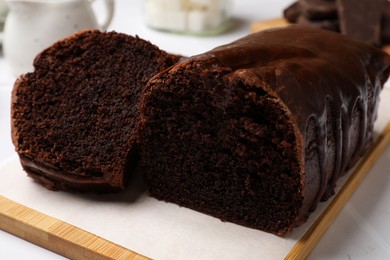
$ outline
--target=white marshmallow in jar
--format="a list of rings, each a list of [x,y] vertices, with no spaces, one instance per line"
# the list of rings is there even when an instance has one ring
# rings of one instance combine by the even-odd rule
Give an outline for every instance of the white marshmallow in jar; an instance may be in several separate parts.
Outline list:
[[[144,11],[147,25],[154,29],[178,33],[183,33],[199,35],[213,35],[218,34],[228,29],[230,22],[230,18],[231,0],[147,0],[145,4],[145,9]]]

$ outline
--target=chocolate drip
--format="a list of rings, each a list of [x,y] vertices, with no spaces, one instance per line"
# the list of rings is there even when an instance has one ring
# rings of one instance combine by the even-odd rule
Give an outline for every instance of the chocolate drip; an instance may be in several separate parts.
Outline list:
[[[41,163],[35,162],[31,159],[25,156],[20,156],[20,161],[22,166],[28,174],[30,176],[35,179],[39,182],[44,184],[47,188],[52,190],[69,189],[70,187],[75,190],[82,191],[87,190],[91,187],[93,187],[97,190],[101,190],[103,191],[107,188],[112,186],[108,182],[104,177],[93,177],[89,176],[85,178],[67,173],[58,169],[54,169]]]
[[[324,169],[321,158],[321,144],[318,142],[321,137],[318,130],[317,122],[315,118],[311,117],[308,121],[306,130],[305,147],[305,159],[304,157],[305,165],[305,172],[312,171],[318,172],[323,174],[310,174],[306,176],[305,185],[310,186],[315,190],[320,190],[322,182]],[[318,196],[316,193],[311,192],[306,188],[304,197],[309,203],[306,204],[307,209],[303,208],[302,211],[313,211],[316,206],[314,202],[316,201]]]
[[[361,150],[365,141],[367,121],[367,113],[363,113],[363,111],[367,111],[367,106],[361,102],[361,97],[358,97],[352,110],[348,114],[344,108],[340,108],[340,118],[335,122],[340,122],[335,125],[334,115],[332,113],[332,105],[328,99],[326,106],[327,110],[327,118],[326,123],[324,126],[326,133],[324,137],[325,143],[319,140],[318,147],[324,146],[319,150],[325,153],[318,157],[327,159],[321,165],[321,187],[313,204],[317,204],[321,200],[323,201],[328,199],[334,192],[334,188],[338,179],[359,160],[361,154]]]
[[[326,143],[324,148],[325,154],[329,157],[325,164],[325,171],[322,175],[322,184],[318,194],[317,199],[322,199],[326,191],[326,189],[332,177],[337,173],[339,168],[339,163],[337,166],[337,158],[341,152],[341,150],[337,144],[341,144],[339,140],[340,136],[337,131],[338,127],[336,117],[332,100],[329,96],[327,99],[326,106],[327,115],[325,127],[326,127]]]

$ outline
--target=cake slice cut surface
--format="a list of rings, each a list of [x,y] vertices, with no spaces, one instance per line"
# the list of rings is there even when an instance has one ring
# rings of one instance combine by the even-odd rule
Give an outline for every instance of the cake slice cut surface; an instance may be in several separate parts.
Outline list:
[[[137,162],[138,153],[135,141],[135,129],[139,114],[139,105],[140,93],[149,79],[158,72],[174,64],[180,58],[162,51],[150,43],[139,38],[113,32],[85,31],[61,40],[38,55],[34,62],[35,71],[19,77],[14,86],[12,100],[12,138],[23,167],[29,175],[50,189],[67,189],[83,191],[97,191],[101,192],[121,190],[125,187],[128,178]]]

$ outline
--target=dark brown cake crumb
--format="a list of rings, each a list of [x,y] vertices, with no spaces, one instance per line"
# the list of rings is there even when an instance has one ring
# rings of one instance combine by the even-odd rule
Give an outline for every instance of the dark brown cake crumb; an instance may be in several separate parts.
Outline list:
[[[85,191],[109,191],[123,189],[130,174],[137,160],[138,153],[135,143],[135,129],[139,114],[139,105],[140,93],[149,79],[158,72],[174,64],[179,57],[170,55],[148,42],[139,38],[113,32],[86,31],[72,36],[55,44],[41,53],[34,61],[35,72],[21,76],[14,85],[12,104],[12,125],[13,141],[22,164],[27,173],[50,189],[71,189]]]

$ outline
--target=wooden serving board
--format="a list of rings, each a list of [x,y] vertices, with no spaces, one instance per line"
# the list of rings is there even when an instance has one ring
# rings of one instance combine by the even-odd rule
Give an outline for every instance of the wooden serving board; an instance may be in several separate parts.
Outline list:
[[[275,18],[273,19],[265,20],[252,23],[251,27],[251,31],[253,32],[257,32],[263,30],[274,28],[283,27],[290,25],[292,25],[286,19],[282,18]],[[383,45],[383,50],[390,54],[390,45],[385,45],[384,47]]]
[[[10,233],[30,242],[52,251],[69,258],[74,259],[118,259],[143,260],[148,258],[134,252],[79,228],[52,217],[44,214],[8,199],[0,195],[0,229]]]

